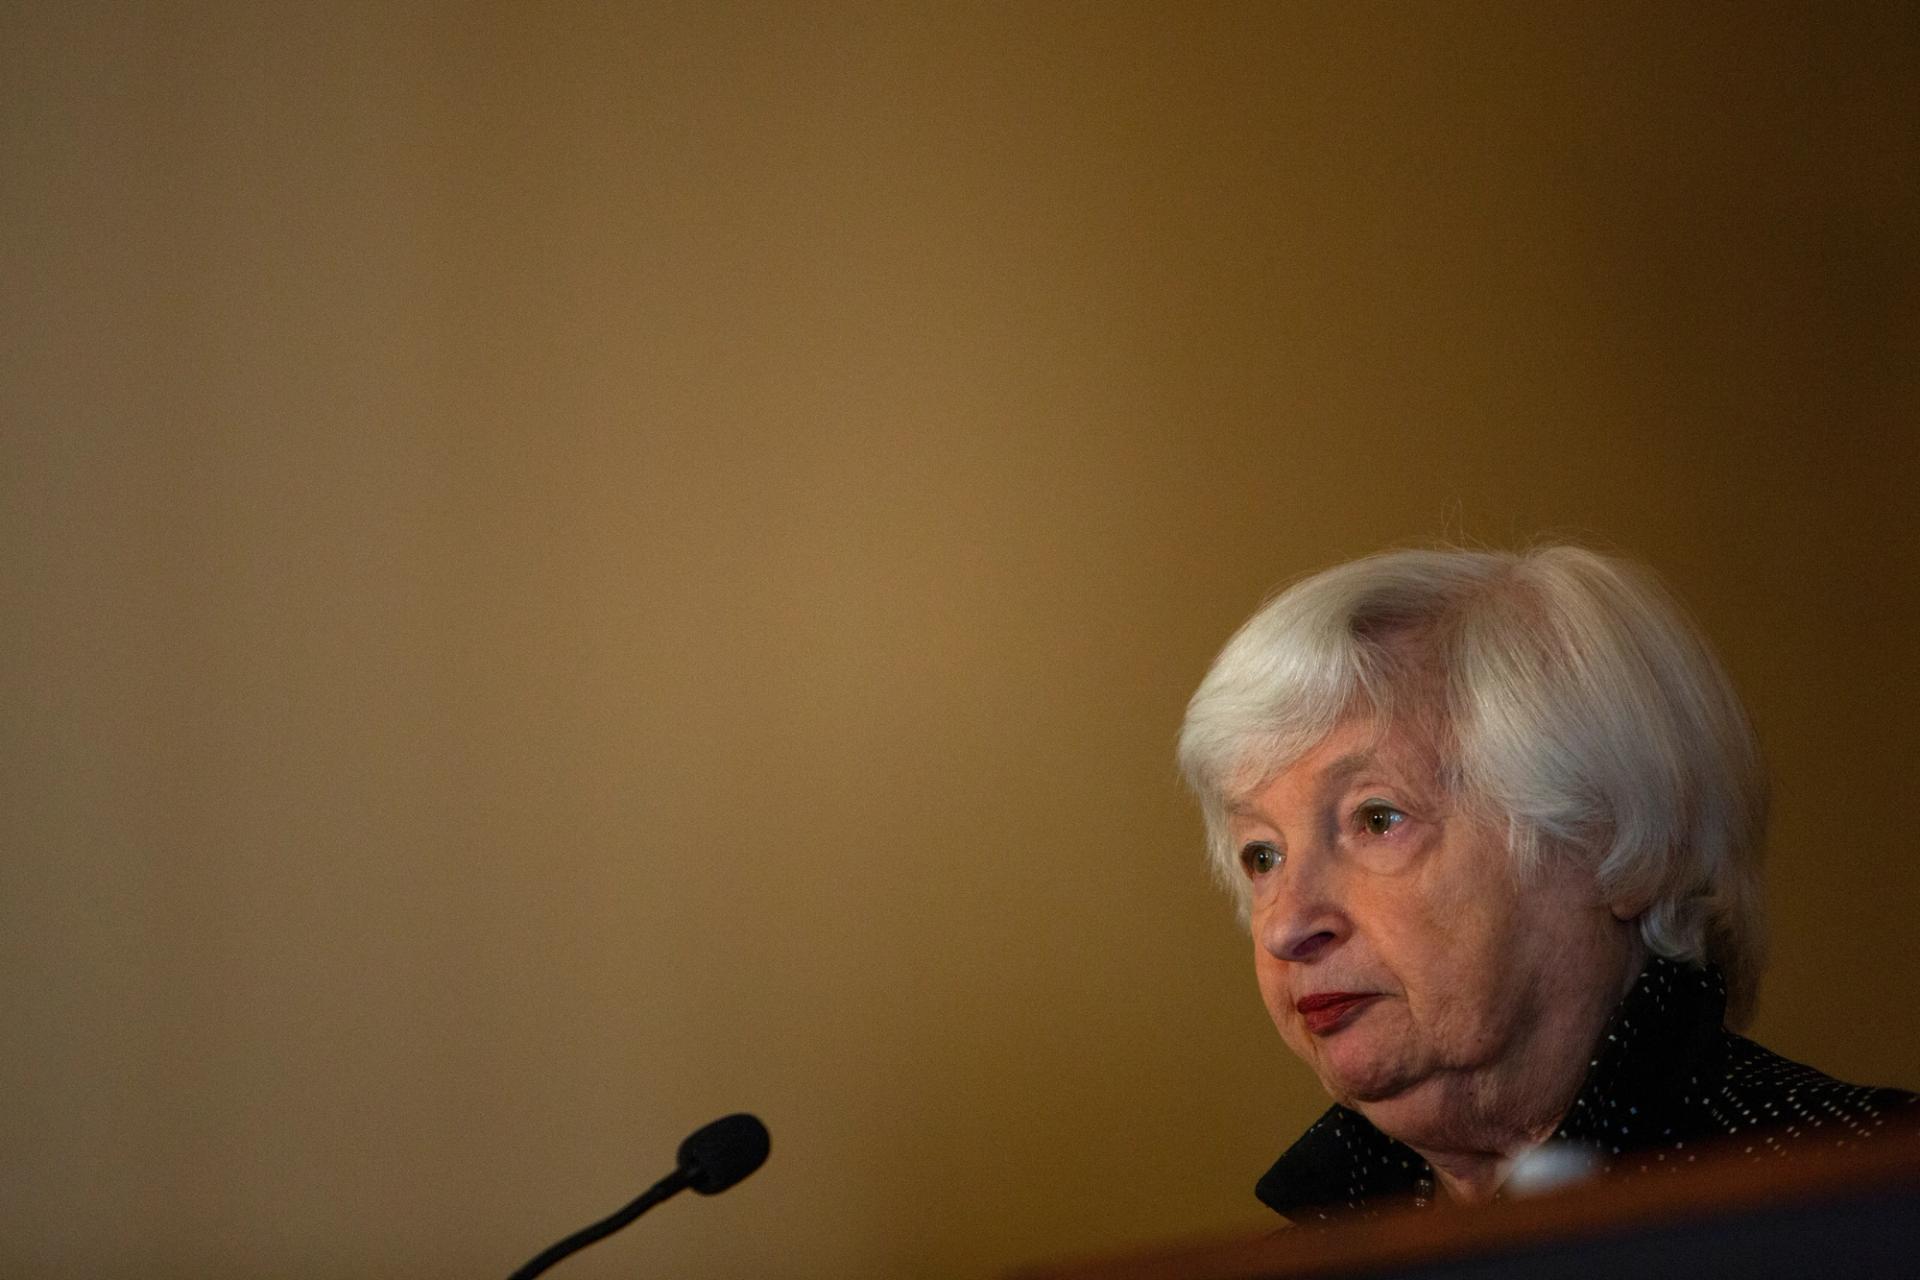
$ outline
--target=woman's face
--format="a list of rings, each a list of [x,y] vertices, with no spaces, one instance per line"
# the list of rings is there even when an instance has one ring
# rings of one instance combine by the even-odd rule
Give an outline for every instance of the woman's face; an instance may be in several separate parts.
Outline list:
[[[1382,1131],[1412,1145],[1471,1142],[1488,1124],[1551,1128],[1577,1091],[1594,1043],[1641,959],[1630,927],[1598,899],[1589,874],[1560,857],[1523,885],[1499,836],[1459,812],[1441,784],[1432,747],[1415,730],[1394,728],[1376,737],[1370,720],[1349,720],[1302,758],[1232,807],[1229,831],[1252,889],[1252,926],[1258,982],[1271,1016],[1289,1047],[1311,1067],[1334,1099],[1360,1110]]]

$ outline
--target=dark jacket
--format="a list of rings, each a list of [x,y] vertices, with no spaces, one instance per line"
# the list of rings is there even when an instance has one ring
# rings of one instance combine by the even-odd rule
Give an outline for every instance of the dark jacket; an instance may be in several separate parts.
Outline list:
[[[1575,1144],[1609,1174],[1649,1174],[1691,1163],[1702,1146],[1742,1146],[1755,1160],[1784,1154],[1796,1147],[1848,1145],[1887,1131],[1920,1134],[1920,1096],[1898,1090],[1849,1085],[1779,1056],[1724,1028],[1725,985],[1718,971],[1655,957],[1611,1018],[1575,1102],[1549,1143]],[[1297,1222],[1328,1221],[1402,1204],[1429,1204],[1435,1196],[1432,1170],[1414,1150],[1386,1136],[1353,1110],[1336,1105],[1311,1126],[1257,1183],[1256,1194],[1267,1206]]]

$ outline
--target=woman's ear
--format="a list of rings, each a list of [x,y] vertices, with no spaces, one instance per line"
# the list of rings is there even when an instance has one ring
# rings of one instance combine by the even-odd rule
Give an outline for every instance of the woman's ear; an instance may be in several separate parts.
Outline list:
[[[1657,886],[1645,882],[1653,877],[1628,875],[1615,877],[1610,885],[1607,877],[1600,876],[1596,868],[1593,884],[1601,903],[1617,922],[1629,923],[1637,920],[1651,908],[1657,895]]]
[[[1641,894],[1624,894],[1606,901],[1606,906],[1615,919],[1624,923],[1635,921],[1651,907],[1651,895]]]

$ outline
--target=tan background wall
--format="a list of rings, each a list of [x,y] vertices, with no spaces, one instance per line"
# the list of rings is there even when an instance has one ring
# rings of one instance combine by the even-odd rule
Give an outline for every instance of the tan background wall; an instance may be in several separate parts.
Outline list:
[[[0,462],[0,957],[0,1270],[9,1276],[461,1276],[499,1274],[657,1176],[683,1132],[723,1110],[758,1109],[776,1134],[769,1168],[727,1198],[671,1206],[562,1274],[981,1276],[1023,1258],[1262,1223],[1249,1182],[1322,1104],[1267,1025],[1169,758],[1181,706],[1216,646],[1269,587],[1305,569],[1409,539],[1575,537],[1649,560],[1693,603],[1749,696],[1778,774],[1777,951],[1759,1036],[1840,1074],[1920,1088],[1914,820],[1916,583],[1916,25],[1911,6],[1423,5],[91,6],[9,4],[0,28],[5,425]]]

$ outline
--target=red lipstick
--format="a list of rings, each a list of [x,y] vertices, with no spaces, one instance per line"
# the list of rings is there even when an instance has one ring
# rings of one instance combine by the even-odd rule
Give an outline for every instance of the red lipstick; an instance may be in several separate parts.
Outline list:
[[[1310,1033],[1317,1035],[1326,1035],[1344,1026],[1359,1009],[1378,997],[1376,993],[1357,993],[1333,992],[1307,996],[1299,1000],[1295,1006]]]

